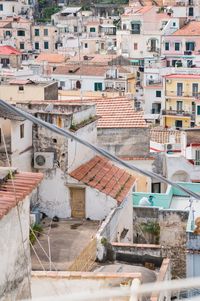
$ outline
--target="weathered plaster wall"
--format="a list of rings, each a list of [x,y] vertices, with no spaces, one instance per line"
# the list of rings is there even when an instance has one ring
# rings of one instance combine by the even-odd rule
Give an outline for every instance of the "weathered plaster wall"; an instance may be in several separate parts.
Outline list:
[[[100,261],[106,260],[105,259],[107,255],[107,244],[104,243],[104,240],[109,243],[116,242],[123,242],[132,243],[133,232],[132,231],[132,219],[133,217],[131,213],[132,211],[132,205],[131,198],[128,196],[121,204],[121,205],[112,210],[108,215],[105,220],[102,224],[96,236],[97,240],[97,259]],[[125,237],[122,237],[122,234],[123,230],[127,230]]]
[[[172,269],[172,275],[174,278],[181,277],[181,278],[186,276],[186,230],[188,218],[188,212],[184,211],[174,210],[159,210],[159,208],[134,207],[133,212],[133,241],[137,243],[149,243],[149,241],[152,237],[151,233],[145,233],[141,225],[148,222],[148,221],[158,223],[160,227],[159,243],[162,247],[162,251],[163,257],[167,257],[171,259]]]
[[[24,201],[19,203],[19,213],[22,226],[23,239],[24,247],[23,249],[23,247],[20,226],[18,217],[17,208],[15,207],[6,215],[0,220],[0,272],[0,299],[3,301],[11,300],[24,299],[29,297],[29,290],[27,272],[27,268],[30,277],[31,265],[29,245],[29,213],[30,201],[28,196]],[[25,255],[24,253],[24,249],[25,247]]]
[[[117,207],[117,201],[112,198],[113,197],[108,196],[103,193],[99,192],[98,190],[87,187],[86,190],[86,218],[90,218],[92,220],[101,220],[105,219],[107,215],[111,212],[112,209]]]
[[[160,244],[164,247],[166,256],[171,259],[172,275],[174,278],[178,277],[182,278],[186,277],[186,229],[188,218],[188,212],[182,211],[164,210],[160,210],[159,218],[160,232]]]
[[[44,100],[58,100],[58,84],[59,83],[56,82],[52,83],[52,84],[45,87],[44,88]]]
[[[54,168],[56,169],[50,170],[45,172],[43,181],[41,183],[39,189],[39,206],[40,210],[52,218],[52,217],[57,216],[61,218],[67,218],[71,216],[70,197],[69,190],[66,185],[66,176],[64,172],[59,168]]]
[[[117,156],[132,157],[144,157],[149,155],[150,140],[149,133],[149,128],[98,128],[97,135],[98,145],[109,151]]]
[[[86,162],[96,155],[92,150],[85,146],[69,138],[68,143],[68,171],[70,172]],[[93,122],[85,126],[77,131],[75,133],[76,136],[88,141],[89,142],[96,145],[97,137],[97,135],[96,122]]]

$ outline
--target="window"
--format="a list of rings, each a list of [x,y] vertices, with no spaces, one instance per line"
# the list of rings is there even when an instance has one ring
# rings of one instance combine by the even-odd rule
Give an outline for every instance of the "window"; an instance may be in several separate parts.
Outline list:
[[[179,51],[180,49],[180,43],[177,43],[176,41],[175,46],[175,51]]]
[[[123,30],[127,30],[127,28],[126,24],[123,24]]]
[[[192,96],[197,97],[198,95],[198,83],[193,83],[192,86]]]
[[[39,33],[39,29],[35,29],[35,36],[39,36],[40,34]]]
[[[1,128],[0,129],[0,145],[2,143],[2,139]]]
[[[18,88],[19,91],[24,91],[24,86],[20,85]]]
[[[44,29],[44,36],[48,36],[48,29]]]
[[[161,91],[156,91],[156,97],[161,97]]]
[[[173,27],[176,27],[176,22],[173,22]]]
[[[1,61],[2,67],[5,68],[9,66],[10,62],[11,61],[7,58],[2,58]]]
[[[90,32],[96,32],[96,31],[95,27],[91,27],[90,30]]]
[[[20,127],[20,137],[21,139],[24,138],[24,124],[21,124]]]
[[[20,42],[20,49],[24,49],[25,47],[24,48],[24,43],[22,42]]]
[[[186,47],[186,51],[194,51],[195,47],[195,43],[193,42],[186,42],[185,47]]]
[[[10,31],[6,31],[5,34],[7,36],[11,36],[11,32]]]
[[[200,150],[195,150],[195,165],[200,165]]]
[[[39,50],[39,42],[35,42],[35,49],[38,50]]]
[[[181,101],[177,101],[176,106],[177,107],[177,111],[178,113],[182,113],[183,111],[183,102]]]
[[[60,81],[60,87],[65,87],[65,81]]]
[[[177,96],[182,96],[183,92],[183,83],[177,83]]]
[[[136,43],[134,43],[134,50],[137,50],[138,48],[138,44]]]
[[[88,48],[88,44],[86,42],[84,45],[85,48]]]
[[[182,120],[175,120],[175,127],[178,128],[182,128]]]
[[[44,49],[49,49],[49,43],[50,42],[46,41],[44,43]]]
[[[3,4],[0,4],[0,11],[3,11]]]
[[[103,89],[102,85],[103,87],[102,83],[94,83],[94,90],[97,91],[102,91]]]
[[[200,105],[198,105],[197,108],[197,115],[200,115]]]
[[[132,23],[131,26],[131,30],[132,34],[140,34],[140,29],[141,25],[138,23]]]
[[[23,30],[18,30],[17,33],[18,36],[25,36],[25,31]]]
[[[161,183],[152,183],[151,186],[151,192],[154,193],[160,193],[161,191]]]
[[[188,15],[191,16],[195,15],[194,14],[194,10],[193,7],[189,7],[189,11]]]
[[[165,51],[169,51],[169,42],[165,42]]]
[[[77,32],[78,30],[77,26],[74,26],[74,32]]]

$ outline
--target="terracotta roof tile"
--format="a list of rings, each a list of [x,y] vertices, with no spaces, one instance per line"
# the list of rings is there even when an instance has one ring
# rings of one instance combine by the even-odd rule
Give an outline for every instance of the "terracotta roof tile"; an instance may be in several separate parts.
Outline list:
[[[30,194],[35,187],[39,184],[43,177],[43,174],[39,173],[36,173],[24,172],[22,173],[18,173],[14,174],[13,179],[13,180],[9,179],[4,181],[0,184],[0,219],[5,215],[14,207],[28,195]]]
[[[0,46],[0,55],[21,55],[21,52],[19,51],[15,48],[11,46]]]
[[[38,57],[36,58],[36,62],[41,62],[46,61],[50,63],[62,63],[66,62],[67,58],[62,54],[54,53],[40,53]]]
[[[105,75],[107,68],[106,66],[88,65],[81,65],[81,66],[71,64],[73,65],[58,66],[53,73],[54,74],[71,75],[71,76],[75,75],[90,76],[101,76],[103,77]]]
[[[173,35],[178,36],[199,36],[200,34],[200,22],[198,21],[190,21],[189,23],[184,26],[180,29],[178,29],[175,33],[174,31]]]
[[[88,162],[82,165],[78,168],[70,173],[70,176],[81,182],[106,194],[112,197],[118,201],[118,202],[122,202],[133,185],[135,181],[135,178],[127,172],[111,163],[110,161],[100,156],[96,156]]]

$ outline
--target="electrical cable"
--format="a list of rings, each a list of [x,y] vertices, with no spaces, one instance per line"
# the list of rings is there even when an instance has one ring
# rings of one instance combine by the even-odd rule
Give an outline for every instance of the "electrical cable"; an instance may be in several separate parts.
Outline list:
[[[158,179],[160,181],[170,185],[197,199],[200,199],[200,195],[180,185],[165,178],[164,177],[153,172],[148,171],[143,169],[141,169],[128,162],[122,160],[114,155],[103,149],[94,145],[94,144],[90,143],[86,140],[80,138],[75,135],[69,131],[57,127],[56,125],[50,124],[26,112],[19,108],[13,106],[9,104],[2,100],[0,100],[0,107],[12,114],[16,115],[21,116],[38,125],[46,128],[54,132],[67,138],[69,138],[73,139],[81,144],[86,146],[91,149],[97,153],[118,164],[129,169],[137,172],[152,178]]]

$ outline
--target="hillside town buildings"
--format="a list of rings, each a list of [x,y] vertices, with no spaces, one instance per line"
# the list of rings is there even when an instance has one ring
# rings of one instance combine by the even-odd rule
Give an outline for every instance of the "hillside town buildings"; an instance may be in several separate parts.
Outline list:
[[[109,294],[103,300],[137,300],[166,301],[199,296],[199,286],[187,289],[187,279],[184,287],[172,290],[167,288],[174,279],[200,277],[200,61],[200,4],[198,0],[170,1],[166,0],[94,1],[88,5],[87,1],[12,1],[2,0],[0,4],[0,233],[0,301],[21,300],[30,298],[66,295],[70,299],[71,294],[94,294],[93,300],[98,299],[98,294]],[[143,289],[144,284],[151,288],[145,296],[138,295],[138,290]]]

